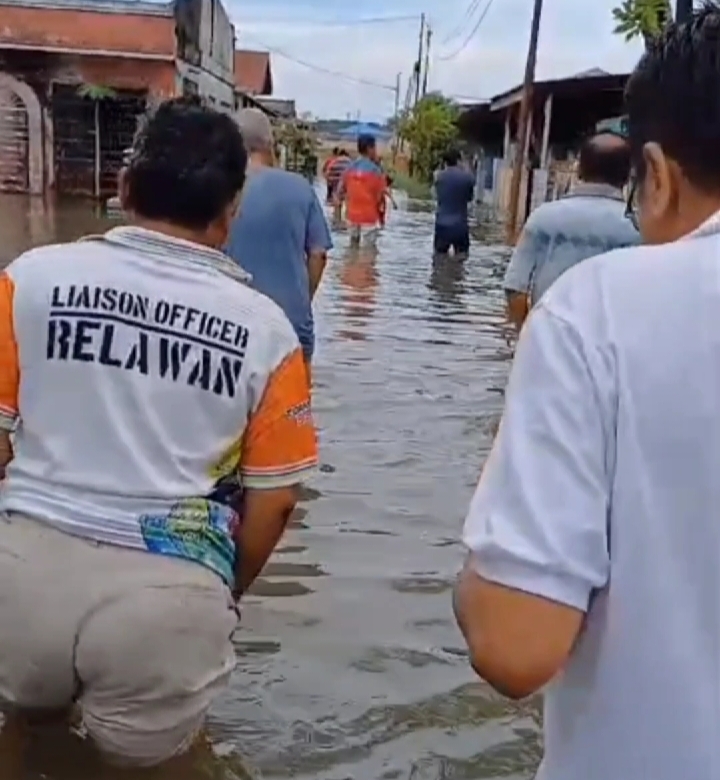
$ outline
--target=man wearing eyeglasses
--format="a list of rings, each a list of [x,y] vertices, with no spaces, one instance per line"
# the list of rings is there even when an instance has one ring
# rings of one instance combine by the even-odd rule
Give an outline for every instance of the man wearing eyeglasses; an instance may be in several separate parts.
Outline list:
[[[720,773],[720,351],[720,60],[718,53],[720,3],[705,2],[686,23],[671,23],[649,43],[625,90],[632,164],[637,180],[638,223],[643,243],[597,256],[563,274],[535,306],[521,332],[506,393],[502,421],[466,519],[463,537],[469,553],[454,602],[474,670],[493,688],[517,700],[542,691],[544,698],[543,759],[535,780],[718,780]]]
[[[509,263],[504,282],[508,305],[508,318],[520,330],[531,308],[559,276],[578,263],[597,254],[638,243],[639,235],[628,215],[622,189],[628,182],[630,170],[630,153],[627,141],[615,132],[605,131],[586,139],[580,151],[578,165],[579,182],[561,199],[543,204],[529,216]]]

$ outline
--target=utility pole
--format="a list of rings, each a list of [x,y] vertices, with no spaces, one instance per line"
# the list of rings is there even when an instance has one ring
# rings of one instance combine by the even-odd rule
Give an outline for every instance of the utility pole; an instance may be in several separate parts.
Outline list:
[[[507,243],[513,246],[516,238],[518,211],[522,173],[525,166],[528,135],[530,128],[530,119],[532,111],[532,97],[536,63],[540,24],[543,0],[534,0],[534,5],[529,46],[521,98],[518,123],[517,142],[510,186],[510,198],[507,228]]]
[[[421,13],[420,21],[419,44],[417,60],[414,67],[415,81],[415,88],[414,105],[417,104],[420,98],[421,82],[421,75],[423,60],[423,49],[425,37],[425,32],[426,20],[425,13]]]
[[[392,146],[392,161],[394,165],[396,160],[400,142],[399,124],[400,122],[400,102],[401,82],[402,74],[398,73],[396,77],[395,93],[393,119],[393,128],[394,136]]]
[[[677,0],[676,5],[676,22],[681,23],[690,21],[693,11],[693,0]]]
[[[421,94],[423,98],[427,93],[429,76],[430,58],[430,49],[432,37],[432,29],[428,23],[426,30],[426,37],[424,69]]]
[[[393,115],[396,122],[399,118],[400,108],[400,102],[401,82],[402,74],[398,72],[396,76],[396,81],[394,93],[394,111]]]

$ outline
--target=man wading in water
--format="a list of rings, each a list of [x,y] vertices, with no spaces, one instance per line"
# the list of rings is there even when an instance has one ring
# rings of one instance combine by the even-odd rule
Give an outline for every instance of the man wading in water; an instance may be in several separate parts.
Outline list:
[[[507,268],[504,283],[507,299],[508,317],[518,330],[522,327],[530,309],[553,283],[569,268],[598,254],[638,243],[639,234],[627,215],[623,189],[628,182],[630,173],[630,150],[627,140],[611,132],[601,132],[585,140],[580,149],[578,168],[579,180],[570,193],[559,199],[542,204],[531,213],[524,226]]]
[[[312,303],[324,273],[332,240],[323,209],[311,184],[298,174],[273,166],[273,133],[268,117],[258,109],[244,109],[236,115],[250,158],[248,177],[240,211],[233,222],[226,251],[228,255],[251,274],[254,288],[266,295],[281,307],[293,326],[301,343],[309,377],[315,346],[314,321]]]
[[[520,335],[500,428],[467,517],[464,535],[470,554],[456,594],[456,610],[476,672],[499,691],[515,699],[545,690],[544,757],[537,780],[717,780],[720,775],[720,117],[720,8],[715,3],[698,11],[688,25],[670,25],[648,48],[626,86],[631,157],[638,184],[639,226],[645,245],[621,249],[581,262],[556,281],[532,311]]]
[[[7,469],[0,500],[0,705],[6,713],[67,714],[75,704],[90,738],[109,761],[132,766],[156,766],[190,748],[213,698],[224,689],[236,662],[230,638],[237,621],[235,600],[257,576],[280,538],[296,501],[297,487],[316,463],[316,446],[305,367],[298,339],[280,308],[245,284],[248,275],[221,253],[245,181],[246,155],[235,121],[188,99],[164,102],[139,131],[121,180],[121,199],[132,224],[76,243],[35,248],[16,259],[0,278],[0,462]]]
[[[351,246],[360,246],[361,243],[373,249],[377,244],[380,228],[383,222],[388,194],[387,178],[378,162],[376,140],[373,136],[360,135],[357,146],[359,156],[347,167],[340,181],[336,201],[338,205],[344,201],[346,205],[346,219],[350,227],[350,238]]]
[[[475,183],[474,177],[461,163],[461,156],[458,150],[450,149],[443,156],[444,168],[436,173],[433,187],[437,199],[433,245],[436,256],[447,256],[452,249],[455,256],[466,257],[470,247],[470,237],[468,219],[468,208],[473,199]]]

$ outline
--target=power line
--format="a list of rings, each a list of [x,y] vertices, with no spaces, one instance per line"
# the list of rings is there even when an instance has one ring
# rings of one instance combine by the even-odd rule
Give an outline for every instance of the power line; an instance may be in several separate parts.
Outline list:
[[[462,33],[466,21],[469,21],[472,17],[480,4],[481,0],[473,0],[466,9],[462,17],[458,23],[446,37],[442,40],[442,46],[446,45]]]
[[[309,25],[321,27],[350,27],[379,24],[386,24],[409,21],[415,21],[419,18],[417,13],[412,15],[406,15],[371,17],[346,20],[325,20],[279,17],[249,17],[241,16],[242,24],[272,24],[281,23],[290,24]]]
[[[314,71],[362,85],[372,87],[389,91],[394,93],[396,89],[396,85],[388,85],[357,77],[338,71],[327,68],[291,55],[280,49],[268,45],[254,36],[245,33],[246,36],[252,40],[258,45],[269,52]]]
[[[472,103],[480,104],[489,102],[489,99],[485,97],[481,97],[462,94],[446,94],[446,96],[454,100],[459,101],[466,101]]]
[[[450,55],[437,57],[440,61],[449,61],[455,58],[464,51],[479,29],[487,14],[493,4],[494,0],[488,0],[488,1],[484,9],[470,33],[459,47],[453,52]]]

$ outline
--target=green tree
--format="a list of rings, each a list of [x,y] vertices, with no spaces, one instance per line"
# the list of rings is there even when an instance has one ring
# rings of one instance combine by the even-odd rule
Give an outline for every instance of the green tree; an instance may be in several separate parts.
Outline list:
[[[417,103],[415,107],[401,115],[399,122],[399,135],[411,145],[413,172],[416,177],[427,182],[431,181],[433,172],[439,163],[442,154],[449,145],[454,142],[458,135],[457,120],[459,112],[458,106],[451,100],[438,93],[429,93]]]
[[[623,36],[629,41],[641,36],[646,43],[661,32],[668,21],[672,19],[672,10],[669,0],[622,0],[621,4],[612,11],[616,26],[614,32]]]

